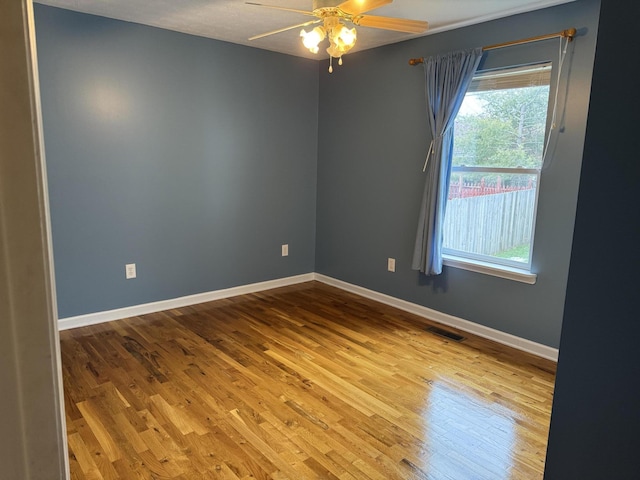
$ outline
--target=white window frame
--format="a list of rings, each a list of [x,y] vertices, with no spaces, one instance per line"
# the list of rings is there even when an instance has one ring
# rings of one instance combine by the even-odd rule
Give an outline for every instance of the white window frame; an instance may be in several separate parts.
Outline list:
[[[529,259],[527,263],[498,258],[491,256],[461,251],[449,248],[443,247],[443,264],[448,266],[504,278],[529,284],[535,284],[538,275],[531,271],[537,215],[540,188],[541,168],[502,167],[454,166],[451,172],[488,173],[526,174],[536,176],[536,183],[535,202],[532,221]],[[485,83],[493,74],[499,77],[510,70],[517,71],[518,67],[505,67],[491,72],[479,72],[474,79]],[[540,66],[551,69],[551,62],[543,62]],[[547,104],[547,117],[545,123],[548,129],[549,113]],[[482,88],[475,91],[491,91],[491,88]],[[537,66],[531,64],[529,68]]]

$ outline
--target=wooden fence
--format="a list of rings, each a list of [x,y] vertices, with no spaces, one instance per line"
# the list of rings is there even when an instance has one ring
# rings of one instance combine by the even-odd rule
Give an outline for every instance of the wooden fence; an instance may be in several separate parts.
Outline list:
[[[529,242],[531,238],[536,196],[536,188],[525,189],[502,193],[451,199],[447,202],[445,227],[443,234],[443,247],[486,255],[494,255],[498,253]]]

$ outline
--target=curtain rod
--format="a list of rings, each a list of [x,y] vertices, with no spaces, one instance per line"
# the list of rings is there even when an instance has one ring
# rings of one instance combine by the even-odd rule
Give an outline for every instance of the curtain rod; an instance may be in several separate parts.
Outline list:
[[[481,47],[483,51],[493,50],[505,47],[524,44],[548,39],[561,37],[566,38],[570,41],[572,41],[578,31],[574,28],[570,28],[559,32],[518,40]],[[409,60],[409,65],[415,66],[424,62],[424,58],[413,58]]]

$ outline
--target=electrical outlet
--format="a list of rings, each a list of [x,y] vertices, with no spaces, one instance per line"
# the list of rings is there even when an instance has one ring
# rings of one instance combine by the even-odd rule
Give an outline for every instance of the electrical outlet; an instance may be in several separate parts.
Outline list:
[[[289,249],[288,244],[283,244],[281,248],[282,255],[283,257],[288,256],[289,252]]]
[[[388,258],[388,271],[391,272],[395,272],[396,264],[396,260],[393,258]]]
[[[126,264],[125,267],[126,279],[131,279],[136,278],[137,274],[136,273],[136,264],[134,263],[132,264]]]

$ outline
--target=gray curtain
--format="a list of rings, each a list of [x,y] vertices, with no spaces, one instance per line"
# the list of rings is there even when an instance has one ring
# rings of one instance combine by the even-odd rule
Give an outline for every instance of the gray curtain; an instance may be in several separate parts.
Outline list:
[[[453,124],[468,88],[479,65],[482,55],[482,48],[476,48],[472,50],[453,52],[424,59],[426,87],[427,112],[431,131],[432,141],[426,161],[426,181],[422,199],[413,258],[412,268],[428,275],[439,275],[442,271],[442,232],[450,177],[453,146]]]

